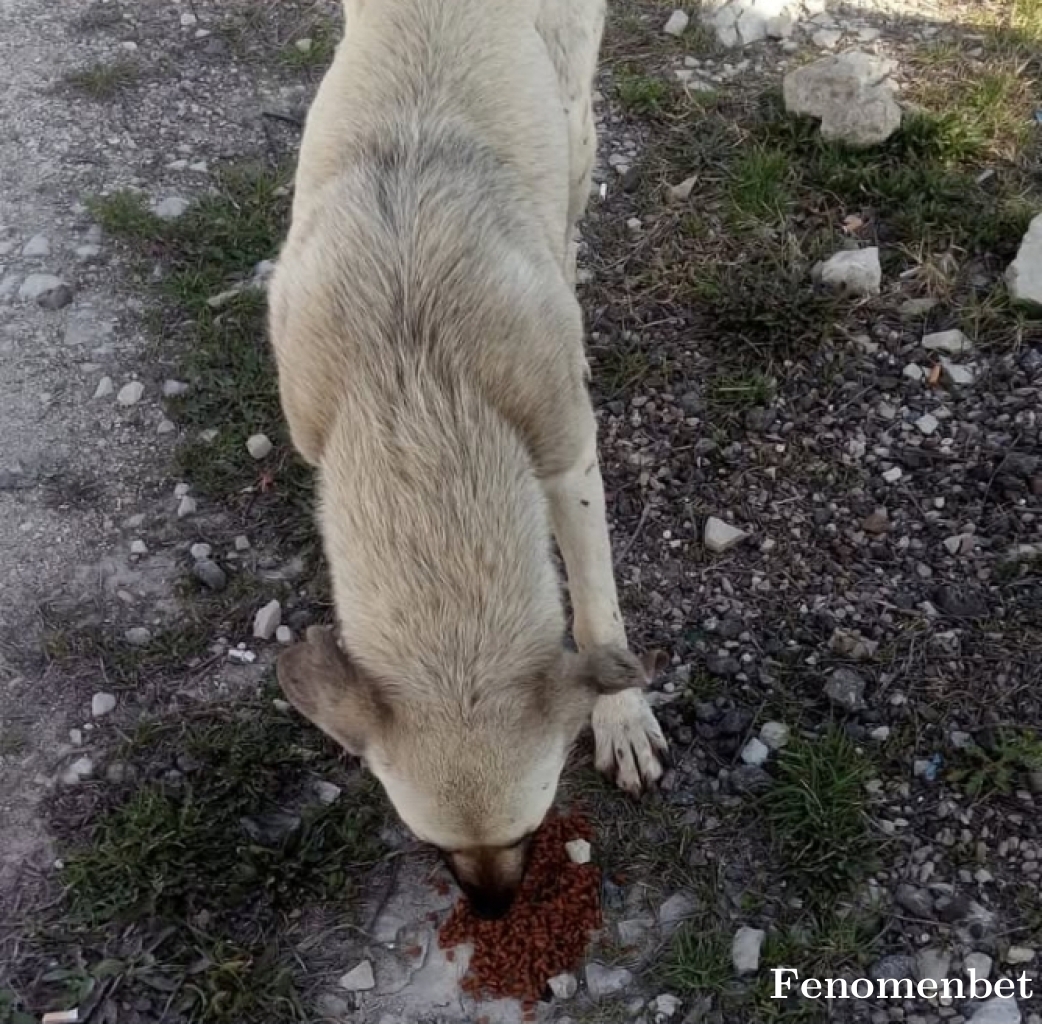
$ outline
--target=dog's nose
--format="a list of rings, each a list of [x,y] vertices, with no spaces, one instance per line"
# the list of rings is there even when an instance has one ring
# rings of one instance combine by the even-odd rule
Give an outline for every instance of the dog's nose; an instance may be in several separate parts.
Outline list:
[[[496,891],[474,891],[468,892],[468,899],[475,916],[484,920],[499,920],[509,912],[516,894],[512,891],[494,890]]]

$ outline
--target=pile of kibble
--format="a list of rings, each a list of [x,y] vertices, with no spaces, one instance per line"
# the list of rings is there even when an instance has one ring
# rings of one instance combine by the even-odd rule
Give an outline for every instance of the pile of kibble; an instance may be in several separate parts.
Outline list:
[[[439,945],[447,949],[466,942],[473,943],[473,955],[461,987],[472,996],[490,998],[513,997],[529,1004],[543,997],[549,978],[580,968],[592,932],[601,927],[600,894],[600,871],[594,864],[573,864],[564,845],[574,839],[592,840],[592,829],[579,813],[551,815],[533,838],[526,875],[513,907],[503,919],[491,921],[476,918],[462,897],[440,930]]]

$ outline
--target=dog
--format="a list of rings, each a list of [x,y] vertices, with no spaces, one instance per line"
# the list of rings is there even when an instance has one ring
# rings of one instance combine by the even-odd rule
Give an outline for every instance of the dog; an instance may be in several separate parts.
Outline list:
[[[407,828],[440,851],[477,914],[495,918],[507,912],[523,877],[528,843],[550,809],[569,750],[584,727],[593,725],[596,766],[633,795],[655,785],[668,747],[644,694],[651,668],[629,651],[616,591],[579,303],[575,295],[575,230],[590,191],[596,142],[591,96],[605,15],[605,0],[345,0],[345,31],[305,122],[289,227],[270,285],[269,329],[278,369],[280,398],[295,449],[318,471],[318,520],[332,582],[336,627],[312,629],[276,663],[280,686],[297,709],[374,772]],[[554,537],[563,558],[572,608],[575,651],[567,650],[562,588],[553,557]]]

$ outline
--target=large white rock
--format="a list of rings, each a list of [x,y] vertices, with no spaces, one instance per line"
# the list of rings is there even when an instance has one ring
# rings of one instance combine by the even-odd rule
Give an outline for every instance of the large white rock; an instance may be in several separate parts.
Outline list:
[[[882,143],[900,127],[902,111],[895,97],[896,87],[891,78],[893,62],[859,51],[852,51],[834,56],[830,56],[790,71],[782,80],[785,106],[788,112],[820,118],[822,138],[843,142],[851,147],[864,148]]]
[[[861,249],[840,251],[813,269],[813,275],[821,284],[838,293],[859,297],[877,296],[881,288],[882,273],[879,258],[878,247],[868,247]]]
[[[758,971],[761,949],[766,936],[764,931],[758,929],[742,926],[735,934],[732,945],[732,957],[733,965],[737,973],[742,974]]]
[[[724,0],[724,3],[703,6],[703,21],[714,33],[719,43],[727,47],[750,45],[768,38],[788,38],[792,33],[802,5],[800,0]]]
[[[1016,257],[1007,270],[1006,283],[1012,300],[1042,307],[1042,212],[1033,218],[1022,241]]]

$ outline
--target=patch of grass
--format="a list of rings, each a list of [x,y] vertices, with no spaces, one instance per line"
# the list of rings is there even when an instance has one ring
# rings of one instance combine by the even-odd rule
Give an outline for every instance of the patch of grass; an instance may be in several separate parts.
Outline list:
[[[975,799],[986,799],[995,795],[1008,795],[1020,784],[1025,774],[1042,771],[1042,737],[1034,729],[997,729],[986,746],[974,745],[963,752],[962,763],[947,774],[951,782],[961,784],[967,795]]]
[[[784,864],[801,888],[826,899],[861,875],[871,861],[875,846],[870,832],[864,786],[870,775],[870,765],[846,735],[832,728],[817,740],[798,738],[784,749],[778,761],[778,783],[761,799],[761,808]]]
[[[616,93],[619,103],[629,115],[648,117],[665,114],[670,109],[675,99],[676,92],[669,82],[659,77],[652,75],[633,65],[628,65],[618,69],[615,74],[615,83]]]
[[[682,926],[672,940],[659,971],[660,981],[682,996],[721,994],[732,980],[733,972],[730,944],[717,923],[710,921],[692,921]]]
[[[728,194],[734,218],[739,222],[747,220],[760,221],[775,221],[780,219],[791,202],[789,187],[793,176],[793,170],[790,155],[783,150],[754,146],[743,152],[732,167],[728,187]]]
[[[296,717],[279,711],[272,703],[273,691],[266,690],[250,700],[190,707],[173,716],[145,721],[113,757],[123,767],[123,783],[108,783],[103,794],[94,793],[86,823],[70,831],[67,801],[92,800],[89,791],[59,796],[53,823],[63,843],[65,902],[47,928],[47,938],[74,939],[81,950],[79,963],[43,978],[33,1001],[59,1005],[70,1000],[70,985],[99,984],[106,975],[119,978],[122,991],[145,999],[163,992],[161,1005],[189,1020],[276,1022],[303,1018],[297,976],[278,947],[302,908],[352,898],[365,875],[383,854],[377,835],[387,809],[373,780],[346,771],[337,749]],[[318,801],[309,785],[316,778],[337,782],[345,791],[331,806]]]
[[[115,98],[137,83],[141,73],[136,63],[125,60],[118,60],[110,63],[97,63],[88,68],[71,73],[64,78],[66,85],[95,100],[101,101]]]
[[[336,35],[330,27],[323,25],[315,25],[312,29],[299,35],[284,48],[282,54],[282,62],[293,68],[304,70],[325,70],[331,62],[338,42]]]
[[[0,988],[0,1024],[36,1024],[36,1018],[23,1011],[20,1001],[14,992],[4,988]]]
[[[713,379],[710,391],[710,403],[728,410],[742,410],[768,404],[774,390],[770,377],[756,371],[746,374],[722,375]]]
[[[15,721],[10,721],[0,727],[0,757],[17,757],[25,753],[29,745],[29,739],[27,727],[22,723]]]

